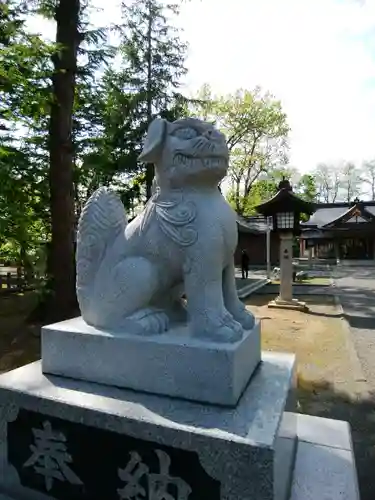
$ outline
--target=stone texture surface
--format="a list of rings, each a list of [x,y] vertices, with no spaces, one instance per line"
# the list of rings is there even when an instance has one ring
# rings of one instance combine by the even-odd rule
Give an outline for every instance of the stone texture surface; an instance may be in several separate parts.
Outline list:
[[[239,281],[243,281],[246,283],[239,283],[237,286],[238,293],[238,297],[241,299],[245,299],[246,298],[250,295],[256,292],[257,293],[268,284],[270,280],[266,278],[260,278],[262,279],[246,280],[237,280]],[[250,283],[246,282],[250,281]]]
[[[276,298],[276,299],[269,302],[268,307],[273,308],[285,309],[302,311],[303,312],[307,312],[310,310],[309,309],[305,302],[298,301],[297,299],[293,299],[289,301],[284,300],[279,297]]]
[[[155,164],[156,185],[154,193],[142,213],[128,224],[122,203],[114,193],[101,187],[91,196],[83,210],[79,222],[77,238],[77,295],[82,316],[87,323],[98,328],[124,331],[142,335],[150,335],[168,331],[175,320],[188,321],[189,328],[196,337],[225,342],[237,342],[242,336],[244,331],[253,328],[254,318],[238,298],[235,282],[234,254],[237,244],[237,216],[218,189],[218,184],[227,172],[229,157],[225,136],[210,124],[197,119],[187,118],[170,123],[163,119],[156,119],[151,123],[141,156],[141,161]],[[180,299],[184,291],[187,297],[187,314]]]
[[[353,458],[353,454],[349,451],[338,448],[323,446],[304,442],[298,443],[298,448],[291,496],[291,500],[318,500],[322,499],[337,500],[360,500],[358,489],[356,473]]]
[[[347,422],[308,415],[299,415],[297,423],[297,430],[299,441],[303,441],[308,443],[338,448],[349,451],[352,450],[352,445],[350,427]]]
[[[226,344],[203,341],[191,336],[187,327],[176,328],[171,332],[155,336],[143,336],[119,334],[104,332],[88,325],[80,317],[42,328],[42,372],[158,394],[223,405],[235,405],[261,360],[261,345],[260,324],[258,320],[253,329],[247,332],[239,342]]]
[[[292,299],[293,267],[293,233],[280,233],[280,299],[284,301],[290,302]]]
[[[157,445],[166,445],[197,452],[202,466],[209,475],[221,483],[221,500],[237,500],[241,498],[253,498],[259,500],[287,500],[290,470],[280,469],[281,462],[292,464],[295,447],[296,419],[292,413],[285,415],[290,387],[294,376],[294,356],[274,353],[263,353],[262,362],[235,409],[206,405],[131,391],[54,376],[43,376],[39,362],[21,368],[0,376],[0,406],[1,410],[0,431],[0,484],[5,485],[14,496],[24,494],[24,499],[41,499],[40,494],[34,496],[19,484],[14,470],[10,470],[7,460],[7,422],[16,419],[20,407],[59,418],[153,442]],[[288,477],[277,477],[282,472]]]
[[[291,494],[291,500],[316,500],[320,499],[339,500],[360,500],[350,427],[347,422],[298,414],[297,419],[297,425],[298,445]]]

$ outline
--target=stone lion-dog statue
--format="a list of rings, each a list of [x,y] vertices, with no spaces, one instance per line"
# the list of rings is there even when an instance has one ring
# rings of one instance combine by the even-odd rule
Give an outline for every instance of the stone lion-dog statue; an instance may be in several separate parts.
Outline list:
[[[77,236],[77,296],[83,320],[88,324],[102,330],[151,335],[173,330],[173,325],[186,324],[192,336],[217,342],[236,342],[242,338],[244,330],[253,329],[255,319],[238,298],[235,281],[234,254],[237,243],[236,215],[218,189],[218,184],[226,175],[229,157],[225,136],[211,124],[191,117],[171,122],[158,118],[150,124],[140,160],[155,165],[155,191],[141,214],[128,223],[123,204],[118,196],[111,190],[101,187],[89,198],[80,217]]]

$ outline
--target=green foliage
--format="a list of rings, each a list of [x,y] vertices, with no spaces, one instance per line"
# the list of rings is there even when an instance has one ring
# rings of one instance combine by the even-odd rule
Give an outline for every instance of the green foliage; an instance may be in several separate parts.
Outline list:
[[[177,14],[177,7],[165,5],[155,0],[138,0],[128,5],[123,2],[123,22],[116,25],[116,31],[122,40],[116,52],[117,66],[106,67],[100,80],[95,86],[82,85],[78,87],[80,99],[76,114],[80,119],[77,129],[77,137],[84,132],[84,138],[77,150],[80,160],[76,165],[76,178],[79,182],[77,197],[80,208],[90,194],[100,185],[111,185],[119,191],[127,209],[132,211],[139,202],[143,201],[145,193],[141,181],[145,184],[145,167],[137,161],[149,122],[154,116],[161,116],[171,121],[185,114],[187,109],[186,100],[177,92],[180,77],[185,73],[184,62],[185,45],[179,41],[178,34],[174,28],[167,23],[168,9]]]
[[[240,206],[243,208],[242,215],[249,216],[258,214],[255,208],[258,205],[272,198],[277,192],[280,181],[284,178],[291,180],[297,176],[297,170],[291,167],[284,167],[280,168],[271,169],[268,173],[262,173],[256,181],[252,184],[247,196],[240,195]],[[232,207],[236,210],[237,204],[236,194],[233,188],[227,193],[227,198]]]
[[[312,174],[304,174],[300,179],[296,187],[296,193],[302,198],[307,201],[312,202],[317,202],[317,188],[315,176]]]
[[[247,216],[258,215],[255,209],[256,206],[266,201],[276,194],[277,190],[277,184],[274,180],[270,179],[260,179],[253,183],[249,192],[247,196],[240,197],[240,204],[243,210],[241,215]],[[236,210],[237,204],[236,192],[232,189],[227,193],[227,199],[231,206]]]
[[[233,206],[240,215],[249,211],[249,199],[253,199],[252,186],[261,178],[287,162],[287,137],[289,130],[285,114],[282,110],[280,102],[275,100],[269,93],[265,93],[258,87],[252,91],[240,89],[233,94],[222,96],[212,96],[209,86],[205,85],[196,96],[197,101],[193,107],[195,115],[214,123],[226,134],[228,147],[231,154],[228,174],[233,186],[231,197]]]
[[[171,11],[175,16],[179,9],[154,0],[135,1],[129,6],[123,4],[123,19],[114,27],[122,40],[118,47],[111,46],[107,40],[112,26],[94,28],[90,23],[91,2],[84,0],[81,4],[79,27],[80,36],[72,132],[74,152],[74,197],[77,218],[88,196],[100,185],[110,185],[118,190],[131,215],[145,196],[145,167],[137,161],[149,121],[157,115],[173,120],[187,113],[187,101],[178,91],[180,79],[186,71],[183,65],[186,46],[180,41],[178,31],[166,21]],[[4,254],[17,260],[32,261],[50,239],[51,229],[48,174],[49,168],[48,136],[50,108],[52,101],[53,57],[63,49],[55,44],[47,43],[38,35],[27,32],[25,25],[27,16],[37,14],[54,21],[57,4],[55,0],[10,0],[0,4],[0,207],[2,215],[0,222],[0,242]]]
[[[13,260],[21,263],[24,267],[28,267],[37,246],[45,239],[47,234],[46,219],[48,208],[46,204],[44,172],[39,171],[39,147],[35,141],[32,145],[27,135],[21,136],[22,127],[38,126],[43,123],[43,115],[46,111],[49,97],[48,80],[50,69],[47,62],[56,48],[47,44],[34,35],[27,34],[24,27],[26,16],[25,6],[19,2],[11,1],[0,5],[1,28],[0,59],[0,136],[0,208],[2,216],[0,220],[0,241],[2,253]]]
[[[93,27],[90,23],[91,0],[82,0],[80,6],[78,55],[72,126],[75,216],[77,220],[84,203],[93,191],[101,185],[111,186],[118,191],[130,215],[134,215],[145,200],[150,183],[150,170],[137,161],[149,122],[157,115],[172,120],[191,113],[213,122],[227,135],[231,158],[229,177],[233,184],[232,203],[239,213],[250,214],[254,212],[254,206],[273,195],[281,178],[281,166],[286,163],[288,125],[280,103],[260,89],[238,91],[232,95],[215,97],[207,84],[192,101],[187,99],[180,92],[181,80],[186,72],[184,65],[186,47],[173,24],[173,18],[179,13],[178,5],[167,5],[163,0],[136,0],[122,3],[123,18],[114,26]],[[51,138],[49,126],[51,109],[55,103],[52,83],[54,64],[64,47],[44,41],[39,35],[27,32],[25,23],[28,15],[39,14],[54,22],[58,1],[54,0],[10,0],[0,3],[0,211],[0,253],[28,268],[45,269],[47,252],[51,238],[50,187],[48,179],[50,164],[49,147]],[[109,43],[110,31],[114,30],[121,41],[116,48]]]

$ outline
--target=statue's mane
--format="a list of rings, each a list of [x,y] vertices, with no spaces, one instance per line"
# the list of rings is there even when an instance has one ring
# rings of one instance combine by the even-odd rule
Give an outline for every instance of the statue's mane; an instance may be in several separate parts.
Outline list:
[[[191,245],[197,240],[198,234],[196,229],[193,223],[196,218],[197,212],[195,204],[191,201],[184,201],[182,193],[170,195],[169,197],[162,197],[158,190],[150,199],[147,203],[143,213],[142,212],[141,231],[147,231],[151,222],[155,217],[162,232],[178,245],[185,246]]]

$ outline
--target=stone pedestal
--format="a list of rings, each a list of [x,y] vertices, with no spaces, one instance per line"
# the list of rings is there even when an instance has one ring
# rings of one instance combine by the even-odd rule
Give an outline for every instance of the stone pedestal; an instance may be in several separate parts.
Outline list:
[[[30,500],[66,500],[165,499],[168,491],[168,498],[179,500],[230,500],[248,499],[265,500],[288,500],[296,446],[296,415],[287,411],[293,408],[293,399],[290,394],[294,370],[294,355],[268,353],[263,355],[262,362],[235,409],[200,404],[59,377],[43,375],[40,361],[0,376],[0,406],[1,414],[0,437],[0,491],[17,499]]]
[[[42,369],[44,373],[57,375],[147,392],[205,402],[232,406],[236,405],[240,397],[261,359],[260,322],[256,321],[254,329],[245,332],[242,340],[236,343],[218,343],[192,338],[186,326],[176,327],[165,334],[144,337],[140,336],[99,330],[88,325],[80,317],[48,326],[42,328]]]
[[[268,307],[273,308],[278,308],[285,309],[296,310],[304,312],[308,312],[310,310],[309,309],[305,302],[300,301],[297,299],[293,299],[288,301],[284,300],[283,300],[279,297],[278,297],[274,300],[269,302]]]

